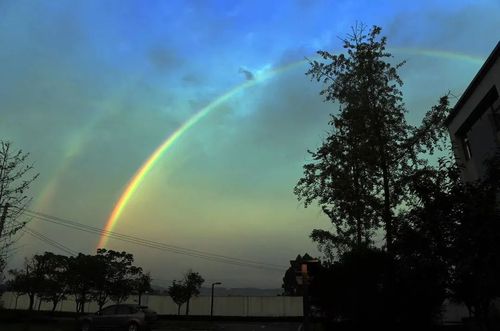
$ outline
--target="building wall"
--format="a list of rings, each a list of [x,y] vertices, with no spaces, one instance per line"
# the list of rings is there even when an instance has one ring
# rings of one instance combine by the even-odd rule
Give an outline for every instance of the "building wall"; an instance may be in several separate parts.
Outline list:
[[[494,123],[492,109],[488,109],[471,128],[467,135],[470,142],[472,158],[466,162],[465,153],[461,139],[457,134],[457,131],[488,92],[494,85],[500,94],[500,60],[497,58],[492,66],[460,110],[449,124],[448,127],[451,138],[455,148],[455,155],[460,162],[466,166],[462,174],[465,181],[474,181],[484,174],[485,168],[484,161],[492,156],[499,141],[497,130]],[[493,109],[498,109],[500,106],[500,98],[493,105]]]
[[[298,297],[276,296],[277,297],[214,297],[214,315],[229,316],[254,316],[273,317],[302,316],[302,297]],[[155,295],[144,295],[142,299],[142,304],[148,306],[159,314],[166,314],[173,315],[177,314],[177,306],[169,296]],[[198,297],[191,299],[190,305],[190,315],[210,315],[210,297]],[[16,307],[16,294],[11,292],[7,292],[2,295],[2,300],[5,308],[14,309],[26,309],[29,304],[28,297],[25,295],[18,298]],[[70,297],[56,307],[56,311],[75,311],[76,306],[73,299]],[[98,308],[95,302],[86,304],[85,308],[85,312],[96,312]],[[43,302],[41,306],[41,310],[51,310],[52,304]],[[126,303],[136,303],[137,298],[133,295]],[[181,308],[181,314],[185,314],[185,304]],[[38,300],[36,300],[34,309],[38,309]]]

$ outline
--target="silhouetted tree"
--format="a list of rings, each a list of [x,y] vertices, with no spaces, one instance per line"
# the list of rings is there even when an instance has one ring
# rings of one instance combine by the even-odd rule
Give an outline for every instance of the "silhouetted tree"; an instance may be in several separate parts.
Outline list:
[[[54,312],[59,302],[65,299],[69,291],[67,283],[68,257],[61,255],[57,255],[50,252],[46,252],[42,255],[38,255],[37,258],[43,261],[43,279],[40,285],[40,288],[37,294],[41,301],[52,302],[52,312]]]
[[[299,291],[299,287],[296,280],[296,273],[291,267],[287,269],[283,278],[283,282],[282,286],[283,290],[283,295],[288,296],[298,296],[302,294]]]
[[[13,149],[11,142],[0,141],[0,256],[4,257],[5,251],[10,244],[11,246],[13,236],[21,229],[25,226],[26,222],[18,222],[19,219],[30,201],[27,191],[32,183],[38,176],[38,174],[33,174],[33,165],[28,161],[29,154]]]
[[[138,304],[141,305],[142,294],[152,291],[151,284],[151,276],[149,272],[144,274],[142,271],[135,277],[134,282],[134,291],[137,293],[138,297]]]
[[[369,326],[375,328],[376,324],[384,321],[385,300],[384,285],[386,274],[388,259],[387,253],[379,249],[361,247],[342,254],[337,261],[318,269],[310,285],[310,291],[313,301],[322,308],[330,320],[349,320],[359,328],[363,326]]]
[[[186,305],[186,315],[189,315],[189,308],[190,300],[193,296],[195,297],[199,295],[201,286],[203,284],[204,280],[200,274],[191,270],[190,270],[185,274],[183,282],[186,289],[187,298]]]
[[[396,292],[402,295],[395,296],[396,304],[394,313],[400,321],[406,321],[425,330],[440,316],[442,304],[447,295],[447,289],[449,285],[451,265],[450,258],[454,255],[453,246],[455,228],[459,223],[461,215],[461,208],[460,203],[456,198],[461,186],[458,169],[452,160],[441,158],[437,167],[427,167],[416,171],[408,177],[408,188],[412,198],[407,204],[408,210],[400,216],[394,247],[395,259],[395,284]]]
[[[182,283],[174,280],[172,284],[168,289],[168,293],[169,295],[176,304],[178,308],[177,313],[178,311],[178,315],[180,315],[180,311],[182,304],[183,304],[188,300],[188,296],[189,296],[187,287]]]
[[[414,270],[425,271],[440,269],[441,265],[411,258],[410,250],[396,252],[395,245],[404,243],[396,237],[405,232],[399,230],[405,227],[412,229],[413,225],[405,225],[411,218],[407,211],[414,198],[410,192],[410,178],[414,173],[426,168],[428,155],[441,146],[446,133],[443,121],[449,113],[448,97],[444,96],[425,116],[420,126],[411,126],[406,121],[406,111],[401,90],[402,82],[397,72],[404,62],[394,65],[390,63],[391,54],[386,50],[386,38],[380,36],[381,28],[375,26],[366,33],[364,26],[356,26],[343,42],[345,54],[334,55],[326,51],[317,52],[324,61],[310,61],[311,67],[306,74],[324,84],[320,93],[327,102],[339,102],[339,113],[331,116],[331,131],[319,149],[311,153],[314,162],[304,165],[304,174],[295,187],[294,192],[306,207],[315,201],[330,219],[334,227],[333,231],[313,230],[311,237],[338,271],[330,271],[337,276],[345,275],[343,266],[348,265],[348,272],[365,272],[362,266],[355,266],[374,251],[372,237],[382,229],[385,235],[384,271],[376,267],[377,273],[366,272],[376,279],[366,278],[362,275],[349,277],[348,282],[359,281],[347,294],[352,302],[338,309],[347,309],[351,317],[357,319],[365,313],[369,319],[370,312],[364,310],[365,296],[381,278],[383,282],[379,290],[384,294],[369,296],[383,300],[376,308],[384,307],[385,318],[396,318],[397,304],[406,294],[397,290],[397,286],[411,290],[411,286],[402,285],[414,282]],[[398,260],[411,264],[399,264],[407,276],[398,278]],[[438,302],[442,296],[439,291],[436,297],[425,302]],[[335,255],[343,261],[334,263]],[[441,277],[435,286],[442,286]],[[430,256],[433,260],[437,255]]]
[[[69,258],[68,263],[67,279],[71,294],[73,294],[75,299],[77,313],[84,313],[85,304],[94,298],[95,294],[96,274],[102,271],[98,262],[95,256],[79,253],[77,256]]]
[[[8,284],[9,289],[21,295],[27,295],[29,299],[29,303],[28,310],[33,310],[35,300],[35,296],[41,292],[43,288],[44,276],[46,269],[46,262],[40,255],[36,255],[29,259],[25,259],[25,265],[24,270],[18,270],[14,269],[9,271],[12,277]]]
[[[470,313],[476,320],[482,328],[489,329],[489,313],[494,299],[500,297],[500,285],[498,281],[500,277],[500,208],[499,204],[500,180],[500,157],[498,153],[489,163],[487,173],[477,181],[463,185],[461,190],[453,197],[462,210],[459,220],[454,228],[455,232],[452,247],[453,252],[451,256],[452,270],[452,277],[451,288],[453,297],[456,301],[463,302],[468,308]]]
[[[447,113],[447,98],[442,98],[439,104],[428,113],[420,127],[412,127],[405,120],[406,111],[400,89],[402,82],[396,70],[405,62],[393,66],[389,61],[391,54],[386,51],[386,37],[380,37],[381,28],[374,26],[367,34],[362,26],[353,28],[353,33],[343,40],[346,54],[334,55],[326,51],[317,52],[327,62],[311,61],[311,68],[306,74],[325,84],[320,93],[327,101],[340,103],[339,113],[331,116],[330,123],[332,130],[319,149],[310,153],[314,161],[304,166],[304,176],[298,181],[294,191],[298,198],[307,206],[315,201],[329,217],[334,227],[334,233],[316,229],[312,234],[312,238],[331,253],[333,247],[339,254],[355,248],[369,246],[374,232],[382,223],[386,237],[386,249],[391,253],[395,232],[395,220],[406,193],[404,185],[406,175],[426,161],[419,156],[425,151],[432,152],[436,142],[444,133],[442,120]]]
[[[135,283],[135,278],[142,273],[142,269],[133,265],[134,260],[133,255],[124,251],[120,252],[112,250],[101,249],[97,249],[96,260],[96,266],[100,269],[100,273],[96,278],[94,290],[95,290],[100,310],[109,298],[118,303],[122,302],[127,299],[130,294],[134,291]]]

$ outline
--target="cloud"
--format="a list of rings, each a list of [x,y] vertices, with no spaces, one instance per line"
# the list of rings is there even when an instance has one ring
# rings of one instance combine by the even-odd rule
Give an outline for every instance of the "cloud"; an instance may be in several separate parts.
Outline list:
[[[444,10],[438,7],[420,8],[410,11],[404,11],[397,14],[383,26],[383,33],[387,35],[390,43],[400,46],[419,47],[424,47],[436,49],[462,52],[470,54],[487,55],[498,41],[498,36],[484,31],[500,31],[500,2],[480,3],[479,2],[455,7]]]
[[[245,74],[244,75],[246,80],[253,80],[255,79],[254,74],[250,71],[246,69],[245,69],[242,67],[239,68],[239,73]]]
[[[175,50],[166,48],[161,46],[159,47],[154,47],[149,50],[148,54],[148,58],[151,64],[157,69],[161,71],[166,71],[173,68],[177,68],[182,62],[182,60],[177,54]]]

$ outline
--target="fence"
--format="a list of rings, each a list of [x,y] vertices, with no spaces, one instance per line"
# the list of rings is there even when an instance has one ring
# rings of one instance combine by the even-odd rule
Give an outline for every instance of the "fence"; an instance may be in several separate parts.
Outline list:
[[[302,316],[303,309],[302,302],[302,297],[290,297],[286,296],[266,297],[257,297],[236,296],[232,297],[214,297],[214,315],[225,316],[242,316],[283,317]],[[169,296],[157,295],[143,295],[141,304],[148,306],[159,314],[173,315],[177,314],[177,306]],[[5,308],[14,309],[27,309],[29,305],[29,300],[27,295],[18,296],[12,292],[5,292],[2,297],[3,304]],[[192,298],[190,302],[190,315],[210,315],[210,297],[205,296],[201,297]],[[68,299],[61,302],[56,308],[57,311],[75,311],[76,304],[70,295]],[[34,308],[36,311],[40,305],[40,310],[52,310],[52,304],[45,302],[40,303],[36,298]],[[90,302],[85,305],[85,312],[94,312],[99,308],[95,302]],[[126,303],[137,303],[137,297],[132,295]],[[185,305],[181,305],[181,314],[185,313]]]

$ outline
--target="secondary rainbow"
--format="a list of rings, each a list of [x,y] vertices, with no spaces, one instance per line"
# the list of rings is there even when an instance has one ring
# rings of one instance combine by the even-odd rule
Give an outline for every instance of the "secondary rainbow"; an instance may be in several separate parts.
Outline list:
[[[106,233],[112,230],[128,202],[148,173],[160,159],[163,154],[183,135],[193,126],[215,109],[239,92],[256,85],[275,76],[280,73],[284,72],[307,62],[305,60],[301,60],[275,69],[256,77],[255,79],[247,81],[233,88],[213,101],[193,115],[162,142],[140,167],[129,181],[125,189],[116,203],[109,217],[97,247],[104,247],[107,241]]]
[[[134,193],[154,166],[176,141],[186,133],[191,128],[219,106],[235,95],[239,92],[256,85],[277,75],[307,62],[306,60],[301,60],[275,69],[235,87],[223,94],[193,115],[162,142],[146,160],[131,178],[114,206],[112,211],[109,216],[97,247],[104,247],[107,242],[107,238],[106,234],[113,229],[124,210]],[[388,50],[397,53],[410,54],[448,59],[452,60],[465,61],[480,65],[484,62],[483,58],[466,54],[443,51],[439,50],[404,48],[393,48]]]

